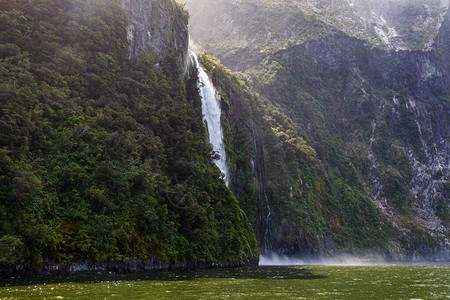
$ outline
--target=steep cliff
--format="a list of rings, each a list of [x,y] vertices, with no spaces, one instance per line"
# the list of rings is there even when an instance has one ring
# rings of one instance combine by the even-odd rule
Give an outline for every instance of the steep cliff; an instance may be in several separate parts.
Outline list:
[[[57,0],[21,1],[0,1],[0,277],[20,272],[33,275],[47,273],[148,271],[154,269],[245,265],[256,263],[258,258],[255,238],[248,221],[232,193],[228,190],[211,158],[211,146],[207,143],[195,68],[191,68],[190,77],[182,77],[184,54],[187,50],[186,12],[174,1],[63,1]],[[33,268],[38,273],[26,273]]]
[[[257,106],[246,122],[236,122],[235,117],[230,117],[231,139],[238,137],[242,149],[249,148],[255,138],[250,134],[253,123],[257,129],[258,150],[265,155],[258,161],[263,164],[264,184],[273,212],[271,242],[278,253],[293,255],[329,254],[339,252],[376,252],[395,258],[429,257],[449,259],[449,129],[448,2],[419,3],[415,1],[398,1],[395,11],[388,11],[384,2],[365,4],[361,1],[299,1],[294,4],[280,1],[219,1],[214,4],[193,0],[187,3],[192,10],[192,35],[199,45],[220,58],[225,65],[233,69],[245,70],[245,90],[252,92],[254,101],[230,101],[231,110],[245,111],[242,106]],[[261,208],[260,167],[254,168],[254,153],[242,150],[249,156],[246,167],[236,167],[239,184],[231,186],[252,221],[263,250],[267,210]],[[349,18],[336,23],[325,17],[339,18],[344,12],[359,18],[368,4],[371,10],[383,15],[388,26],[410,26],[412,32],[403,31],[390,44],[367,31],[353,32],[360,25],[347,27],[345,21],[362,20],[363,28],[366,19]],[[231,100],[237,93],[235,88],[224,88]],[[333,7],[340,4],[354,8],[335,11]],[[410,13],[419,9],[420,14]],[[231,145],[230,152],[236,151]]]
[[[334,34],[337,30],[366,41],[372,45],[384,49],[407,50],[428,50],[432,48],[434,38],[438,32],[447,10],[449,4],[448,0],[398,0],[394,1],[388,0],[369,1],[363,0],[307,0],[294,1],[272,0],[252,0],[242,1],[220,0],[215,1],[201,0],[186,0],[191,16],[190,32],[194,41],[205,50],[219,57],[223,63],[232,69],[241,71],[253,67],[265,59],[271,53],[311,40],[319,39]]]
[[[369,194],[374,202],[388,218],[392,224],[407,236],[412,236],[409,227],[417,227],[437,238],[445,249],[448,245],[448,223],[449,135],[448,71],[441,63],[442,59],[437,52],[388,52],[367,48],[363,42],[341,35],[327,40],[312,42],[280,52],[275,55],[277,61],[290,71],[288,85],[302,86],[302,90],[324,105],[320,111],[326,127],[339,134],[344,144],[346,155],[355,166],[366,183]],[[302,109],[285,98],[284,87],[275,82],[263,87],[273,100],[285,106],[287,115],[308,128],[314,139],[323,142],[315,136],[320,127],[310,115],[301,113]],[[318,75],[312,78],[303,76],[304,71]]]
[[[127,32],[127,36],[130,43],[129,47],[130,59],[134,58],[138,56],[140,51],[149,51],[156,56],[158,61],[164,59],[168,54],[175,55],[180,65],[184,66],[186,62],[188,51],[189,36],[187,27],[188,21],[188,14],[181,4],[175,1],[167,0],[162,1],[150,0],[122,0],[122,6],[128,19]]]
[[[258,238],[260,251],[266,254],[273,252],[284,255],[300,256],[330,255],[348,251],[358,252],[369,249],[375,253],[381,253],[387,249],[388,236],[396,230],[383,222],[383,218],[362,190],[362,183],[358,178],[355,169],[347,167],[348,161],[337,147],[329,140],[326,148],[333,152],[344,175],[340,179],[326,171],[331,167],[325,157],[320,157],[320,153],[311,141],[307,141],[307,134],[280,107],[274,106],[268,98],[255,90],[251,81],[225,68],[215,58],[208,56],[202,56],[202,61],[221,91],[224,114],[224,123],[228,125],[228,136],[227,149],[229,153],[231,178],[231,187],[253,225]]]

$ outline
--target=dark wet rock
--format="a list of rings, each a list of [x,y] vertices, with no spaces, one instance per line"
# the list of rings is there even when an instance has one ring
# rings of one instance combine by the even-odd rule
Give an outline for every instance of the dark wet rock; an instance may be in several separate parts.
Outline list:
[[[4,269],[0,269],[0,278],[8,278],[13,277],[18,278],[23,277],[28,278],[43,277],[66,276],[91,275],[122,274],[142,273],[163,270],[192,270],[201,269],[224,268],[235,268],[258,265],[258,260],[251,258],[233,262],[186,262],[173,264],[168,262],[162,262],[155,259],[148,261],[138,259],[120,263],[105,263],[101,264],[90,261],[83,261],[78,263],[68,264],[51,264],[41,267],[30,267],[29,265],[23,264]]]

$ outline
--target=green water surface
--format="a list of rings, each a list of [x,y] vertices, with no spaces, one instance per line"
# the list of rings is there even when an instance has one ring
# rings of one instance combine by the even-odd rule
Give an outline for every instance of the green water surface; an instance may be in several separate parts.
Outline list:
[[[160,272],[143,275],[86,277],[25,280],[14,279],[0,282],[0,299],[262,299],[413,299],[450,299],[450,267],[428,267],[387,265],[389,266],[315,266],[293,267],[259,267],[236,269],[223,269],[176,272]]]

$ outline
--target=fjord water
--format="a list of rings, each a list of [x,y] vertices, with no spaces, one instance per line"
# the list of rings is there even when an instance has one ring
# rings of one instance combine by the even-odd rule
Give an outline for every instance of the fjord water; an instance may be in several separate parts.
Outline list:
[[[313,266],[291,267],[284,266],[256,267],[236,269],[221,269],[175,272],[160,272],[144,275],[108,276],[37,280],[12,280],[0,282],[0,299],[225,299],[259,299],[263,298],[292,299],[450,299],[450,266],[416,266],[378,265],[376,266]]]

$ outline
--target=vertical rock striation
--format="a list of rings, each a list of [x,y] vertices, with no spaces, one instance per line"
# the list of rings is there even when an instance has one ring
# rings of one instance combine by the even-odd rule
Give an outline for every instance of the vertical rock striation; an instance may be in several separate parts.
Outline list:
[[[252,221],[261,247],[264,243],[265,218],[268,214],[261,187],[266,187],[273,211],[274,252],[287,255],[304,255],[319,253],[333,253],[337,250],[374,249],[374,242],[378,242],[380,252],[396,257],[448,259],[450,254],[449,194],[450,150],[450,83],[450,22],[447,1],[443,1],[434,9],[421,9],[423,4],[400,6],[397,11],[385,12],[389,17],[368,16],[379,19],[380,34],[393,32],[388,25],[402,16],[395,25],[400,36],[392,35],[387,47],[362,39],[337,22],[334,27],[323,26],[323,32],[319,30],[320,19],[299,18],[300,14],[289,13],[307,28],[315,28],[306,33],[297,28],[291,29],[305,40],[288,40],[289,34],[277,39],[277,47],[267,43],[276,36],[279,9],[271,11],[265,1],[253,2],[222,1],[230,7],[214,19],[210,2],[190,0],[190,5],[198,10],[193,11],[192,34],[202,47],[216,55],[231,69],[246,70],[249,82],[259,95],[247,103],[227,83],[222,86],[229,98],[230,135],[236,149],[245,153],[248,161],[243,161],[236,155],[236,167],[231,174],[232,188]],[[313,145],[321,162],[316,164],[293,152],[294,138],[297,134],[305,138],[308,145]],[[254,16],[253,23],[245,24],[236,17],[245,7],[247,16]],[[254,110],[256,99],[268,97],[264,105],[270,109]],[[245,111],[246,104],[253,113],[242,122],[237,113]],[[264,138],[252,135],[252,123],[256,124]],[[382,13],[387,7],[387,0],[376,4]],[[257,18],[256,10],[264,11],[264,23]],[[267,22],[271,34],[263,35],[261,30]],[[255,52],[263,58],[257,64],[251,59]],[[268,120],[274,133],[263,132]],[[306,154],[308,149],[300,140],[297,144]],[[418,24],[411,32],[405,30],[411,23]],[[246,44],[246,33],[252,37],[251,43]],[[266,160],[260,159],[261,153],[269,153]],[[267,170],[263,181],[260,170]],[[318,176],[307,174],[312,169]],[[365,2],[349,1],[355,5]],[[233,12],[234,19],[226,18]]]
[[[173,53],[182,67],[187,61],[189,37],[187,26],[188,22],[188,16],[187,11],[178,7],[180,4],[173,0],[155,1],[157,0],[122,0],[122,6],[129,21],[127,30],[130,43],[129,50],[129,57],[132,59],[139,55],[140,51],[145,50],[149,51],[156,56],[158,60],[165,58],[169,53]]]

